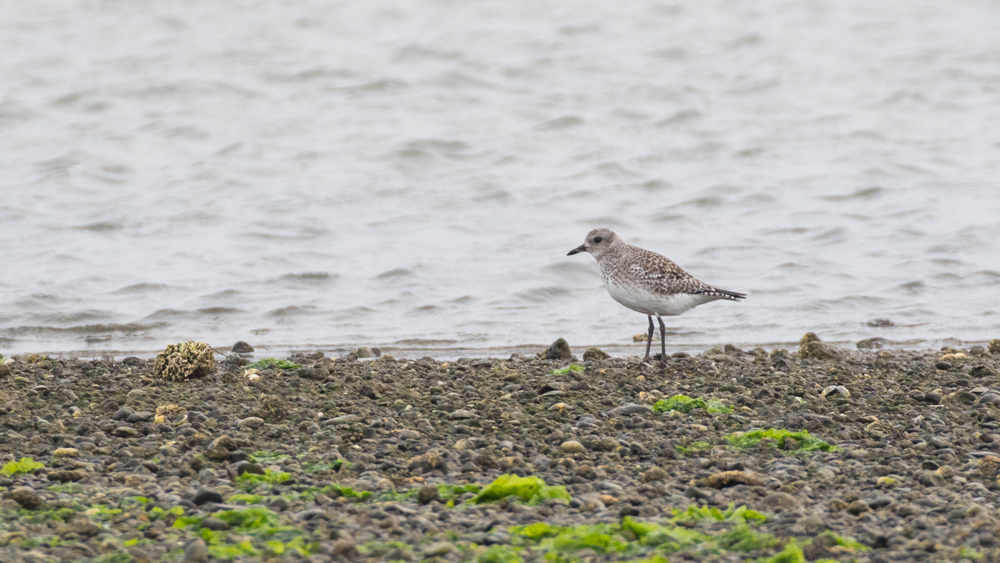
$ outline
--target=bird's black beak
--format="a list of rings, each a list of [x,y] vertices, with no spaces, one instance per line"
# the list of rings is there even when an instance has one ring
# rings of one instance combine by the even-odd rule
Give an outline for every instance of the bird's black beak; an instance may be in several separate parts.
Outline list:
[[[586,245],[584,244],[570,251],[567,255],[568,256],[569,256],[582,252],[586,251]]]

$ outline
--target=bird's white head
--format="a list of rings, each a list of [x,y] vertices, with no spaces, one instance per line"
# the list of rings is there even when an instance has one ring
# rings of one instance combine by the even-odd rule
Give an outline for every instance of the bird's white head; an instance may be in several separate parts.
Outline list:
[[[582,252],[589,252],[597,259],[599,259],[616,245],[621,243],[621,239],[611,230],[604,228],[599,228],[591,231],[586,236],[585,243],[569,252],[568,255],[573,255]]]

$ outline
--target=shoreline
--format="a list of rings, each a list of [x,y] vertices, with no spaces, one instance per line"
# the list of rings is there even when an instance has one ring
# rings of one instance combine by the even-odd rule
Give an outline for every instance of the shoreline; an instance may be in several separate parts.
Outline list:
[[[283,358],[295,355],[319,352],[332,357],[341,357],[360,347],[378,348],[397,358],[412,358],[431,357],[445,361],[453,361],[460,358],[507,359],[513,354],[532,355],[549,346],[543,343],[493,347],[465,346],[417,347],[392,344],[355,343],[326,345],[314,344],[252,344],[255,351],[246,357],[252,358],[275,357]],[[0,354],[6,357],[34,354],[63,359],[92,359],[136,357],[145,360],[155,357],[162,349],[144,348],[75,349],[71,348],[49,349],[41,347],[20,349],[0,348]],[[901,342],[883,338],[882,349],[908,351],[933,351],[944,347],[967,348],[975,346],[988,346],[990,340],[963,340],[955,338],[932,339],[912,339]],[[598,348],[617,358],[629,358],[643,355],[645,343],[612,343],[579,345],[571,343],[571,349],[576,350]],[[734,342],[729,344],[745,350],[760,348],[767,350],[784,349],[794,352],[798,345],[796,341],[779,342]],[[696,355],[726,343],[696,343],[681,345],[671,345],[668,341],[667,348],[668,354],[681,353]],[[841,341],[831,340],[826,343],[848,352],[863,350],[857,345],[873,338],[860,341]],[[229,352],[231,343],[224,346],[214,346],[218,351]]]
[[[38,358],[0,368],[0,420],[7,435],[0,448],[3,464],[29,457],[42,466],[0,476],[0,560],[117,561],[299,560],[379,562],[432,559],[441,562],[545,561],[546,552],[565,561],[611,562],[665,555],[673,561],[745,561],[800,549],[806,561],[955,561],[1000,558],[1000,382],[1000,348],[935,351],[880,350],[844,352],[807,337],[800,349],[774,353],[726,347],[646,365],[619,358],[571,362],[524,356],[511,359],[349,361],[314,355],[292,356],[303,368],[258,370],[254,382],[244,376],[247,360],[227,357],[204,379],[165,381],[152,376],[154,362],[132,359],[113,362]],[[505,473],[538,478],[570,495],[526,503],[510,497],[477,505],[470,485],[486,486]],[[697,535],[699,542],[653,545],[622,529],[623,522],[645,522],[664,533]],[[657,412],[676,394],[703,400],[722,409]],[[574,537],[596,525],[616,541],[602,546],[574,543]],[[750,432],[770,429],[810,433],[746,444]],[[724,513],[729,504],[762,513],[765,520]],[[518,527],[538,523],[551,528],[533,540]],[[251,512],[265,519],[264,529],[240,519]],[[817,438],[833,448],[807,451]],[[721,509],[721,522],[707,514],[709,506]],[[741,533],[745,542],[725,543]]]

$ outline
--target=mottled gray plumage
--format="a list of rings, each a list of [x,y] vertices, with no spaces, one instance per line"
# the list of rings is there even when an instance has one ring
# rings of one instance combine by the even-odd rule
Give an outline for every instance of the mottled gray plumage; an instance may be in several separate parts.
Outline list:
[[[593,229],[587,236],[584,244],[569,253],[590,252],[596,259],[600,268],[602,280],[609,293],[615,300],[629,308],[648,315],[650,324],[646,355],[648,360],[653,330],[652,316],[658,317],[661,333],[661,349],[665,359],[665,327],[661,317],[678,315],[698,305],[721,299],[736,301],[745,298],[744,294],[714,287],[694,278],[669,259],[659,254],[625,243],[613,232],[608,229]]]

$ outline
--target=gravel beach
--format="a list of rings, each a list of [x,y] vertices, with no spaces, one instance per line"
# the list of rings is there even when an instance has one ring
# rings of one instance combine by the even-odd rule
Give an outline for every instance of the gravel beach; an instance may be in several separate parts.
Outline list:
[[[0,562],[61,561],[413,561],[503,563],[522,561],[893,561],[1000,561],[1000,483],[1000,341],[985,347],[920,351],[835,349],[807,334],[798,350],[742,350],[728,346],[648,364],[576,350],[554,345],[550,356],[445,361],[419,359],[300,356],[287,359],[304,367],[248,369],[249,360],[229,355],[204,377],[177,382],[156,378],[153,360],[90,361],[26,356],[0,366],[0,494]]]

